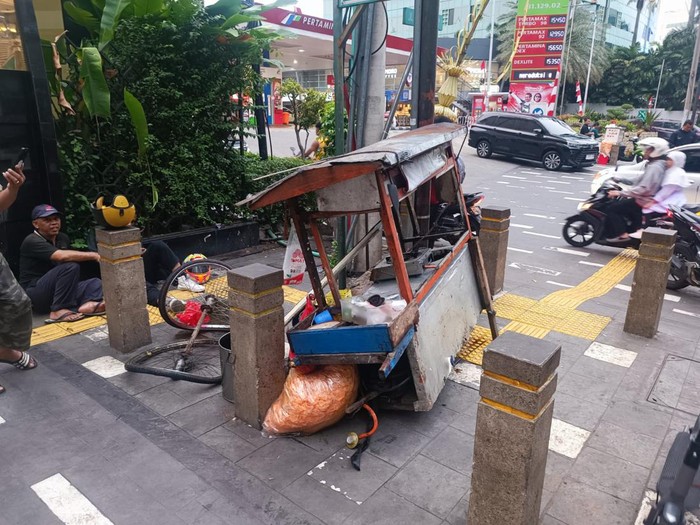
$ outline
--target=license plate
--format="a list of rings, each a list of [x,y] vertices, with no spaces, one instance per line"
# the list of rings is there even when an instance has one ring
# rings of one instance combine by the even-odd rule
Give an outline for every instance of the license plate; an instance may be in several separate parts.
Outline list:
[[[585,158],[586,160],[590,160],[594,159],[595,154],[587,154]]]

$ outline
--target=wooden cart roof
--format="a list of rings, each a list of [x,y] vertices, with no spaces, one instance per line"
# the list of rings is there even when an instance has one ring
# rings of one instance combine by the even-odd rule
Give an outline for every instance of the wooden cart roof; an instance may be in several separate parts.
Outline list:
[[[466,132],[466,128],[462,125],[450,123],[440,123],[416,129],[392,137],[350,153],[304,166],[260,192],[236,203],[240,206],[247,205],[252,209],[256,209],[328,187],[364,175],[370,174],[381,168],[394,166],[420,155],[450,141]]]

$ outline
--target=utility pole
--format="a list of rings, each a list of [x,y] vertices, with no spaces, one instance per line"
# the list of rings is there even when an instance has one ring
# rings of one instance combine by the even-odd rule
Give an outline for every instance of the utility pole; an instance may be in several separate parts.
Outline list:
[[[585,114],[589,89],[591,69],[595,43],[598,17],[597,12],[598,7],[597,3],[591,3],[595,6],[594,15],[594,20],[593,31],[590,54],[589,56],[587,76],[586,81],[585,92],[583,102],[583,110]]]
[[[414,80],[412,92],[411,127],[421,127],[433,123],[434,114],[435,78],[437,63],[436,49],[437,45],[439,6],[439,2],[435,0],[415,0],[414,50],[413,65]]]
[[[495,26],[495,6],[496,0],[491,0],[491,20],[490,35],[489,52],[487,73],[486,86],[486,94],[487,100],[490,93],[493,51],[494,40]]]
[[[696,89],[698,66],[700,59],[700,22],[696,26],[696,37],[694,51],[691,65],[688,85],[684,107],[684,117],[685,119],[689,118],[693,107],[695,106],[694,95]]]

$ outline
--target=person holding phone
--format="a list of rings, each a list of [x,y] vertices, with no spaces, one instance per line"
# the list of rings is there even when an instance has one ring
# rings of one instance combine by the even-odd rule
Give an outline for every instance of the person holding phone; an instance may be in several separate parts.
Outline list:
[[[30,347],[32,327],[32,316],[31,301],[14,277],[6,260],[0,252],[0,363],[10,364],[21,370],[29,370],[37,367],[37,361],[26,352]],[[15,201],[20,188],[25,183],[25,176],[23,172],[23,163],[21,159],[13,168],[2,173],[3,177],[7,183],[6,187],[0,192],[0,212],[8,209]],[[5,393],[5,388],[0,385],[0,394]]]

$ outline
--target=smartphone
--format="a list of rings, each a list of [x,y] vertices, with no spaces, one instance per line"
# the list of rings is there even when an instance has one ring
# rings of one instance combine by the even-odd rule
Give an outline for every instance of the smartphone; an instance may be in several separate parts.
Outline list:
[[[29,148],[25,147],[21,147],[15,159],[11,165],[10,164],[10,168],[13,168],[19,164],[20,162],[23,163],[27,157],[29,152]]]

